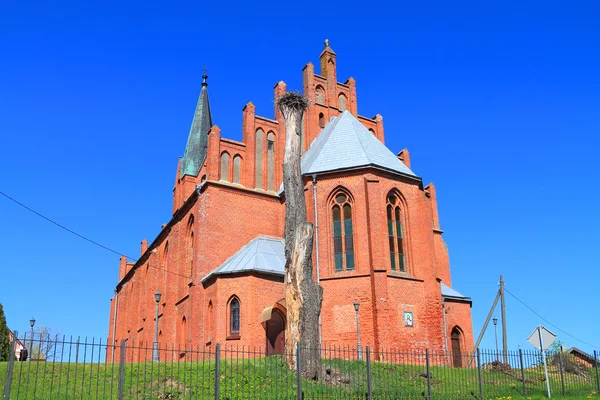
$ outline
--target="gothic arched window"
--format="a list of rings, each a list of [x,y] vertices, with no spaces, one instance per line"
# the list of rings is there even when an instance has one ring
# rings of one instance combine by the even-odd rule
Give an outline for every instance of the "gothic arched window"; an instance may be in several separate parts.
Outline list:
[[[264,132],[261,128],[256,131],[255,154],[255,188],[263,188],[263,140]]]
[[[225,181],[229,181],[229,160],[230,156],[227,152],[223,152],[221,156],[221,164],[220,179]]]
[[[387,213],[388,235],[391,268],[393,271],[398,270],[402,272],[406,271],[404,250],[403,241],[403,232],[401,218],[400,200],[396,194],[390,194],[387,198]]]
[[[240,182],[241,168],[241,157],[238,155],[236,155],[233,160],[233,182],[239,184]]]
[[[275,173],[274,169],[275,149],[274,150],[275,142],[275,135],[270,131],[267,136],[267,159],[268,163],[267,176],[267,190],[271,191],[275,191],[274,182],[274,177]]]
[[[319,84],[316,88],[316,104],[323,105],[325,104],[325,92],[324,88],[320,85]]]
[[[320,113],[319,116],[319,124],[320,128],[324,128],[325,126],[325,117],[323,113]]]
[[[338,107],[340,111],[345,111],[347,106],[347,100],[346,96],[342,93],[340,93],[338,97]]]
[[[349,196],[343,192],[334,195],[332,208],[334,263],[335,271],[354,270],[355,265],[354,260],[353,235],[352,216],[352,206]]]
[[[234,297],[229,304],[229,335],[239,335],[240,327],[240,303],[237,297]]]

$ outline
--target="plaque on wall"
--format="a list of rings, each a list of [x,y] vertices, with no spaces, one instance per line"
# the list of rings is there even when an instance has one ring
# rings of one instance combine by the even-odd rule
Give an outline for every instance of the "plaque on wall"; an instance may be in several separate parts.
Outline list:
[[[404,312],[404,326],[407,327],[413,327],[414,325],[413,313],[411,312]]]

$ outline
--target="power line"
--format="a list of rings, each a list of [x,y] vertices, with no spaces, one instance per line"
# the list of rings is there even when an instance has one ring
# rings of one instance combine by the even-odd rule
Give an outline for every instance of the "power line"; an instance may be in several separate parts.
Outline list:
[[[510,294],[513,298],[519,302],[536,315],[541,319],[558,330],[559,331],[575,340],[587,345],[593,348],[600,349],[600,347],[593,345],[578,338],[574,336],[559,328],[559,327],[543,317],[529,306],[518,298],[508,290],[505,287],[505,291]]]
[[[51,219],[32,209],[24,204],[13,198],[1,191],[0,190],[0,194],[29,211],[38,216],[57,226],[66,231],[99,247],[121,256],[124,255],[128,258],[132,259],[133,261],[137,261],[137,260],[122,253],[114,250],[97,242],[82,235]]]
[[[120,252],[114,250],[82,235],[49,218],[27,206],[19,201],[13,198],[0,190],[0,194],[22,207],[34,214],[42,218],[66,231],[97,246],[101,248],[116,254],[120,256],[123,255],[133,261],[137,263],[138,259],[128,256]],[[183,277],[189,277],[189,276],[165,269],[153,266],[148,262],[148,266],[155,269],[169,273]]]
[[[25,205],[17,200],[0,191],[0,194],[17,204],[36,215],[61,228],[72,234],[93,244],[101,248],[116,254],[120,255],[120,256],[125,254],[116,251],[82,235],[49,218]],[[148,262],[148,266],[155,269],[169,273],[183,277],[189,277],[189,276],[165,269],[153,266]],[[135,262],[139,261],[138,259],[124,255],[129,259]]]

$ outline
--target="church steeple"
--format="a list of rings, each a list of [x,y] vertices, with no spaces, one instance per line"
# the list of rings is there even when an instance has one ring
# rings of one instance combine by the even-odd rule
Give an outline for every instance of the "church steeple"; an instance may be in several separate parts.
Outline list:
[[[185,151],[184,156],[180,161],[180,177],[186,175],[197,176],[202,166],[207,154],[208,135],[209,130],[212,126],[212,120],[208,97],[206,68],[204,68],[203,80],[201,90],[195,112],[189,134]]]

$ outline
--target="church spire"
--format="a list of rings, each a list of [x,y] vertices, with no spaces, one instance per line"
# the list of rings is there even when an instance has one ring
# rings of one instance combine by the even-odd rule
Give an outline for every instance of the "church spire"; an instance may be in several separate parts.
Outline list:
[[[212,120],[208,98],[207,83],[207,70],[205,66],[204,70],[202,86],[188,138],[184,156],[180,161],[180,177],[186,175],[197,176],[203,164],[207,153],[208,135],[209,130],[212,126]]]

